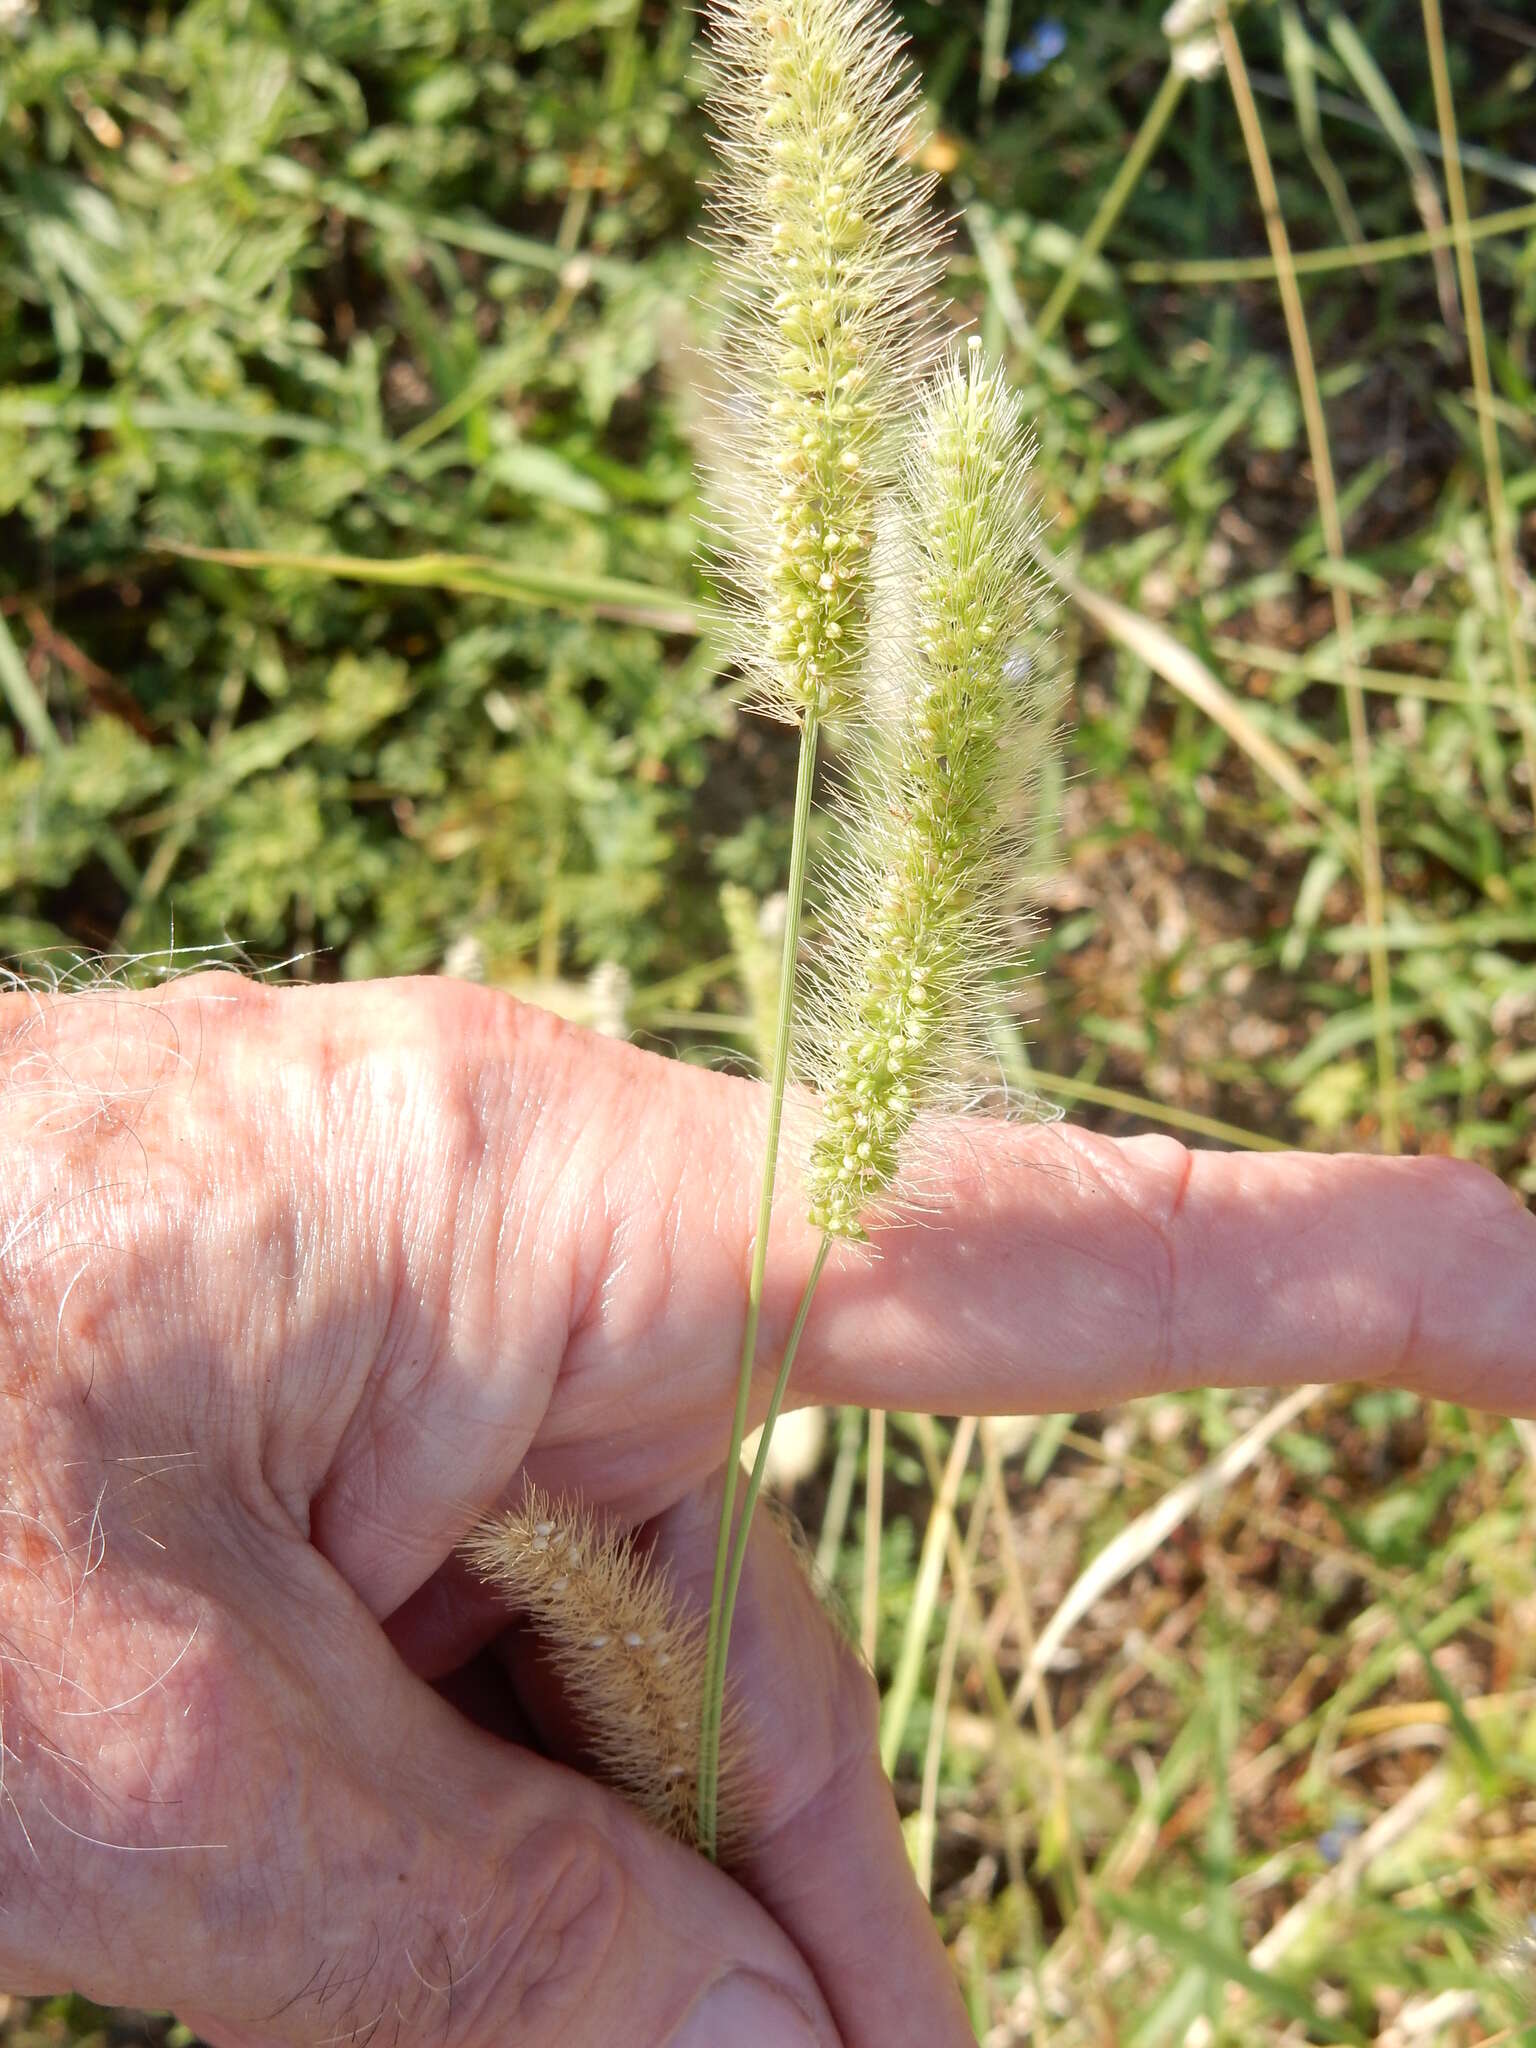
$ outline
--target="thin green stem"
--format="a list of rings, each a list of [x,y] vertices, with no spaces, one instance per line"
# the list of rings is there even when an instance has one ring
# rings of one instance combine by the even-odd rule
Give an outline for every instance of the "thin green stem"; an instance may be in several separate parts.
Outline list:
[[[744,1566],[750,1523],[765,1475],[770,1443],[787,1389],[789,1377],[817,1287],[833,1244],[832,1237],[823,1235],[789,1335],[759,1439],[757,1452],[743,1497],[725,1588],[721,1625],[722,1661],[730,1630],[739,1583]]]
[[[1242,52],[1224,0],[1215,0],[1214,21],[1265,224],[1293,358],[1312,466],[1322,534],[1331,569],[1345,561],[1344,536],[1327,426],[1310,338],[1277,183]],[[1353,605],[1348,586],[1335,575],[1330,582],[1355,785],[1377,1070],[1377,1099],[1383,1150],[1395,1154],[1400,1140],[1396,1054],[1391,1011],[1390,967],[1382,939],[1385,889],[1364,697],[1357,680]]]
[[[996,99],[1000,83],[1007,74],[1006,53],[1011,23],[1012,9],[1011,0],[987,0],[983,29],[981,66],[978,97],[982,108],[991,108]]]
[[[706,1855],[715,1855],[718,1806],[718,1759],[727,1645],[724,1622],[724,1602],[742,1445],[746,1431],[768,1247],[777,1160],[788,1069],[796,969],[808,849],[810,809],[819,729],[815,708],[806,712],[801,730],[785,924],[763,1170],[730,1443],[727,1457],[709,1617],[699,1763],[699,1842]]]
[[[1293,252],[1292,267],[1297,276],[1307,276],[1352,271],[1427,254],[1441,247],[1469,247],[1487,239],[1519,234],[1536,224],[1536,205],[1530,204],[1469,218],[1462,227],[1454,220],[1441,234],[1419,231],[1354,245]],[[1124,266],[1124,274],[1131,282],[1193,285],[1271,280],[1278,274],[1272,257],[1236,257],[1173,262],[1138,260]]]
[[[1068,309],[1086,271],[1118,219],[1181,98],[1187,76],[1175,66],[1170,66],[1122,163],[1100,201],[1091,222],[1035,322],[1035,337],[1040,343],[1049,338]]]
[[[1530,707],[1531,679],[1521,627],[1516,528],[1509,509],[1494,406],[1494,395],[1476,263],[1468,240],[1469,220],[1453,97],[1439,0],[1421,0],[1452,222],[1457,232],[1457,262],[1498,581],[1499,603],[1512,688],[1523,711]],[[1522,723],[1522,741],[1532,805],[1536,808],[1536,734],[1529,723]]]
[[[877,1669],[880,1615],[880,1570],[885,1482],[886,1416],[883,1409],[872,1409],[869,1416],[866,1470],[864,1542],[861,1579],[860,1648],[866,1665],[872,1673]]]
[[[38,754],[46,757],[58,754],[62,749],[62,742],[8,626],[0,615],[0,688],[15,720]]]
[[[892,1684],[881,1711],[880,1758],[888,1775],[893,1773],[917,1691],[933,1613],[937,1602],[945,1554],[963,1476],[977,1432],[977,1419],[970,1416],[959,1421],[925,1532],[917,1578]]]
[[[864,1410],[848,1404],[841,1410],[837,1448],[815,1559],[818,1579],[828,1584],[835,1580],[851,1507],[864,1431]]]

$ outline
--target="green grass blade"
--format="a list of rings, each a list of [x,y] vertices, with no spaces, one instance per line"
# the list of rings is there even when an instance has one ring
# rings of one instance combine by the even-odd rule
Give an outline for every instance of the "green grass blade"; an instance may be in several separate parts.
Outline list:
[[[18,725],[38,752],[45,755],[59,752],[62,744],[42,699],[27,669],[4,614],[0,611],[0,688]]]
[[[1418,231],[1350,246],[1293,252],[1292,264],[1297,276],[1312,276],[1364,269],[1508,235],[1520,235],[1536,225],[1536,203],[1473,216],[1462,230],[1454,224],[1442,232]],[[1269,257],[1235,257],[1162,262],[1141,259],[1125,266],[1124,275],[1133,282],[1199,285],[1272,279],[1278,274],[1274,261]]]
[[[1446,218],[1438,187],[1426,156],[1384,73],[1350,19],[1332,8],[1327,15],[1327,31],[1334,50],[1349,71],[1361,93],[1403,161],[1416,204],[1428,233],[1438,235],[1445,233]],[[1442,250],[1435,254],[1437,287],[1442,311],[1448,323],[1456,317],[1457,302],[1453,275]]]
[[[1193,1964],[1220,1981],[1243,1987],[1273,2011],[1306,2026],[1314,2039],[1330,2043],[1358,2044],[1358,2048],[1367,2048],[1367,2037],[1351,2025],[1324,2017],[1305,1993],[1286,1981],[1254,1967],[1242,1953],[1226,1947],[1213,1938],[1130,1896],[1109,1896],[1103,1902],[1107,1911],[1155,1940],[1172,1955]]]
[[[491,557],[466,554],[432,553],[393,559],[271,550],[206,548],[184,543],[161,543],[167,553],[230,567],[309,575],[408,588],[425,588],[496,597],[514,603],[601,614],[680,635],[701,635],[707,628],[706,610],[672,594],[638,582],[540,567],[514,568]]]

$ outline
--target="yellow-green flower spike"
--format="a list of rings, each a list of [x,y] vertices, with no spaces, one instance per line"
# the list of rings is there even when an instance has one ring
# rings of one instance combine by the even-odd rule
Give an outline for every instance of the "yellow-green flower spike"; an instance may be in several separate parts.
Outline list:
[[[974,343],[939,373],[923,398],[906,458],[892,600],[907,608],[886,687],[874,694],[873,760],[853,812],[849,874],[833,907],[833,958],[810,1033],[824,1104],[808,1167],[809,1219],[832,1237],[862,1238],[868,1218],[896,1183],[902,1145],[917,1115],[951,1093],[986,1015],[988,986],[1007,927],[1006,896],[1022,845],[1032,773],[1055,725],[1056,701],[1038,655],[1026,653],[1037,601],[1024,482],[1029,449],[1017,401]]]
[[[721,347],[727,386],[714,490],[727,536],[727,573],[739,593],[740,651],[761,707],[795,720],[847,709],[866,653],[875,507],[895,470],[899,424],[931,354],[929,302],[937,271],[938,233],[927,211],[932,182],[913,172],[908,159],[914,89],[886,0],[717,0],[711,11],[715,116],[723,171],[710,205],[725,263],[730,312]]]

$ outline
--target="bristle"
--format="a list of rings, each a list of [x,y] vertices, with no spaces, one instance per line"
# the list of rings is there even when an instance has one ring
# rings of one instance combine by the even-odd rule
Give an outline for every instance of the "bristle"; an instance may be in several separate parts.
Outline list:
[[[868,643],[868,596],[877,502],[896,472],[900,422],[932,356],[931,296],[938,271],[939,235],[928,210],[932,183],[910,168],[909,134],[915,92],[885,0],[717,0],[711,9],[712,95],[723,171],[710,204],[730,308],[718,354],[729,396],[718,410],[714,495],[724,534],[723,569],[736,595],[740,654],[760,707],[793,719],[808,711],[834,715],[850,703]]]
[[[909,613],[881,638],[890,650],[888,672],[869,698],[871,729],[862,785],[850,807],[846,868],[829,921],[834,941],[808,1012],[805,1038],[824,1104],[807,1171],[810,1219],[831,1235],[857,1239],[896,1181],[903,1143],[920,1113],[951,1094],[989,1020],[995,968],[1008,949],[1008,889],[1028,825],[1030,794],[1056,722],[1056,694],[1041,652],[1026,481],[1029,447],[1017,401],[974,344],[937,374],[919,408],[904,473],[902,529],[895,544],[887,601]]]
[[[628,1533],[605,1525],[586,1507],[529,1490],[521,1506],[480,1523],[461,1546],[470,1567],[533,1624],[566,1688],[572,1709],[599,1774],[656,1826],[676,1839],[697,1847],[697,1757],[704,1684],[705,1638],[702,1626],[678,1608],[668,1574],[652,1566]],[[744,1821],[744,1802],[732,1798],[735,1777],[729,1719],[722,1744],[723,1861]]]

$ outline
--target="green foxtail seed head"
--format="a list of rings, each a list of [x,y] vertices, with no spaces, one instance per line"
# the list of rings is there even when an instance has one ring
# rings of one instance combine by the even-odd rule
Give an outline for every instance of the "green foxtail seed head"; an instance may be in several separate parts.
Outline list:
[[[873,751],[851,812],[851,872],[832,907],[833,952],[808,1031],[824,1103],[808,1166],[809,1218],[830,1235],[861,1239],[867,1217],[895,1183],[901,1144],[918,1114],[952,1092],[987,1015],[987,991],[1008,924],[1006,903],[1021,851],[1030,789],[1058,715],[1055,689],[1022,645],[1034,625],[1038,587],[1029,561],[1032,525],[1024,488],[1029,448],[1017,401],[974,342],[932,380],[915,418],[900,494],[889,600],[904,612],[891,634],[893,672],[870,693]]]
[[[909,136],[915,91],[886,0],[715,0],[710,10],[714,115],[723,169],[710,202],[729,309],[719,354],[725,382],[714,493],[727,539],[726,574],[738,594],[739,650],[761,707],[793,720],[846,708],[866,652],[875,506],[895,471],[898,427],[932,355],[931,295],[937,274],[939,237],[928,210],[932,184],[909,167]]]

